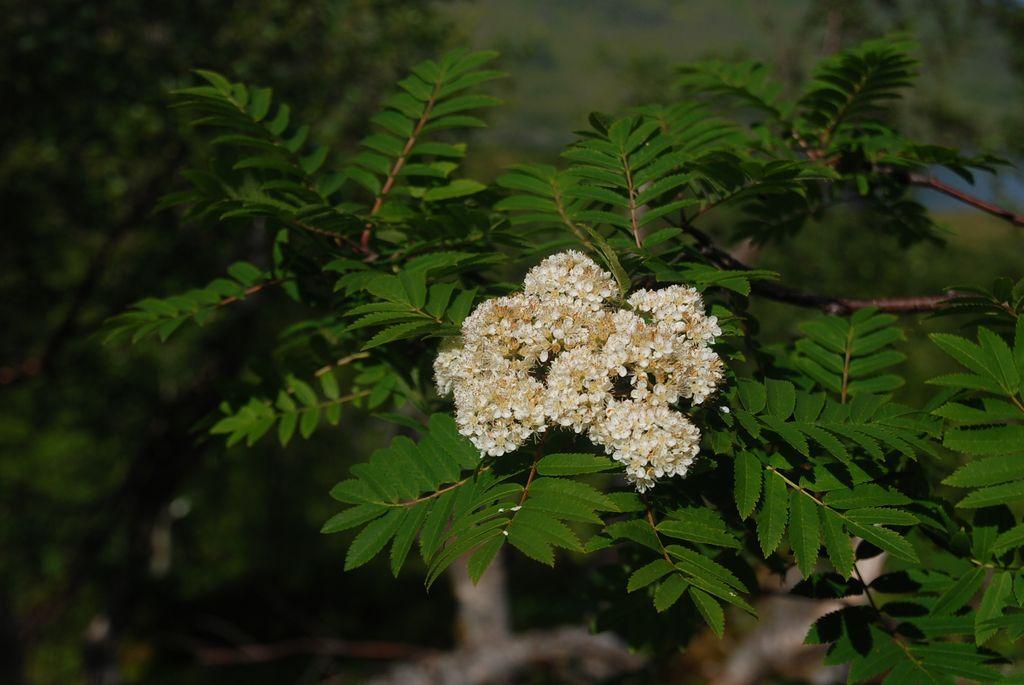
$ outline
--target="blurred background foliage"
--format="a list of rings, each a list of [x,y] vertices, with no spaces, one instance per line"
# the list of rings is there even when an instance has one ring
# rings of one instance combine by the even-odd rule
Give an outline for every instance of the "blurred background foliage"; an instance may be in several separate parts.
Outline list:
[[[393,583],[381,560],[353,574],[341,575],[343,540],[316,532],[330,510],[327,488],[388,429],[353,416],[286,453],[268,440],[249,450],[200,439],[195,429],[230,388],[274,373],[271,333],[287,321],[288,304],[280,294],[261,294],[207,328],[184,331],[169,344],[103,348],[92,334],[101,322],[144,294],[170,294],[212,279],[235,259],[253,259],[269,236],[204,230],[152,209],[160,195],[175,188],[178,171],[204,154],[197,139],[167,107],[167,90],[191,82],[191,67],[212,68],[240,80],[271,86],[340,158],[363,134],[377,104],[407,67],[454,45],[499,49],[510,78],[500,87],[506,103],[473,142],[468,170],[485,181],[508,163],[552,159],[591,110],[618,112],[631,105],[670,98],[676,64],[703,57],[761,59],[790,87],[802,81],[814,60],[869,37],[905,30],[921,41],[922,79],[902,105],[901,129],[919,139],[1020,160],[1024,146],[1024,5],[1011,0],[781,0],[777,2],[633,0],[412,1],[351,0],[146,3],[0,0],[0,75],[6,104],[0,115],[0,185],[5,229],[0,234],[0,636],[0,683],[317,683],[333,674],[350,683],[379,668],[379,659],[406,647],[445,648],[456,638],[453,599],[441,584],[427,596],[415,572]],[[907,249],[859,222],[856,207],[825,215],[795,241],[759,248],[736,243],[745,260],[784,273],[787,284],[836,295],[859,297],[935,293],[946,286],[1020,275],[1024,252],[1018,229],[934,196],[924,196],[949,233],[946,246],[924,243]],[[551,574],[512,562],[513,624],[525,628],[584,621],[594,600],[578,593],[578,569],[566,564]],[[296,652],[250,663],[216,666],[209,650],[226,645],[300,640],[314,636],[384,643],[357,658]],[[932,376],[947,363],[921,341],[930,321],[906,316],[911,380]],[[1022,176],[1012,171],[999,178],[978,178],[977,194],[1019,208],[1024,204]],[[769,302],[757,310],[771,340],[793,337],[800,312]],[[701,682],[685,660],[703,659],[699,643],[649,682]],[[731,229],[725,221],[708,229],[724,239]]]

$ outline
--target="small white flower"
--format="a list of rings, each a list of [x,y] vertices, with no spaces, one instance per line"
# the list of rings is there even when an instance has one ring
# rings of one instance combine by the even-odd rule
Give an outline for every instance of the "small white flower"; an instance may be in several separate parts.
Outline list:
[[[627,299],[634,311],[613,308],[609,301],[616,291],[614,278],[581,252],[569,251],[547,258],[525,276],[523,293],[482,302],[463,322],[459,344],[441,349],[434,365],[439,393],[454,395],[458,428],[482,453],[495,456],[511,452],[552,424],[584,433],[626,466],[626,474],[641,492],[653,487],[657,478],[684,475],[699,450],[700,430],[672,406],[682,398],[699,405],[715,391],[723,376],[723,364],[710,346],[721,332],[716,316],[706,316],[701,296],[695,289],[677,284],[657,291],[638,290]]]

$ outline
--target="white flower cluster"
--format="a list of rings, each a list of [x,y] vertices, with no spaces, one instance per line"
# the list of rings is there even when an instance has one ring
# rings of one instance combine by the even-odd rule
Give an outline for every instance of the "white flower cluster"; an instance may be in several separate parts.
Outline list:
[[[547,258],[525,276],[523,293],[484,301],[464,320],[459,344],[442,350],[434,364],[439,391],[454,394],[458,428],[484,453],[497,456],[515,450],[533,435],[545,431],[548,426],[565,426],[588,437],[625,465],[627,474],[641,492],[653,487],[656,478],[684,475],[699,450],[700,430],[672,405],[683,399],[698,405],[714,392],[722,377],[722,362],[710,346],[721,333],[716,317],[705,315],[702,298],[692,287],[674,286],[655,291],[639,290],[628,298],[629,309],[617,309],[609,302],[617,290],[612,276],[579,251],[569,251]]]

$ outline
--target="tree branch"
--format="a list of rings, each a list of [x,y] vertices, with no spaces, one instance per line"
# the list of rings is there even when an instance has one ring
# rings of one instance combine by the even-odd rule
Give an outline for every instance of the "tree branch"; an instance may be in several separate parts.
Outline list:
[[[599,681],[639,670],[646,663],[644,658],[631,652],[623,641],[611,633],[591,634],[585,628],[565,626],[560,628],[518,634],[506,640],[473,648],[459,649],[449,653],[398,666],[388,674],[372,681],[373,685],[434,685],[438,683],[449,685],[483,685],[498,682],[513,675],[540,666],[571,668],[571,673],[585,682]]]
[[[884,298],[855,298],[835,297],[797,290],[776,283],[764,282],[756,282],[751,284],[753,292],[766,298],[796,306],[819,309],[828,314],[837,315],[845,315],[871,306],[885,312],[904,314],[935,311],[944,303],[959,296],[953,290],[940,295],[913,296]]]
[[[818,309],[828,314],[837,315],[847,314],[869,307],[876,307],[881,311],[904,314],[937,310],[945,302],[958,296],[954,291],[936,295],[894,297],[890,298],[853,298],[832,296],[803,291],[773,282],[755,281],[751,283],[752,293],[773,300],[797,306]],[[698,251],[712,263],[722,268],[741,271],[750,271],[750,267],[716,245],[707,234],[689,224],[684,224],[682,229],[696,240]]]
[[[1020,214],[986,201],[962,191],[937,179],[931,175],[912,173],[908,175],[909,182],[913,185],[928,188],[944,194],[963,203],[1019,226],[1024,227],[1024,214]]]

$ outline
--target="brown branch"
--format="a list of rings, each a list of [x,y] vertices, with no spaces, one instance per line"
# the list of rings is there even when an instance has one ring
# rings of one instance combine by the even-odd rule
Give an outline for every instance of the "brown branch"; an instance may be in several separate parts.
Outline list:
[[[325,365],[318,369],[314,374],[315,377],[319,378],[337,368],[345,366],[361,359],[369,358],[370,354],[366,352],[357,352],[341,358],[334,362]]]
[[[781,284],[763,281],[753,281],[751,285],[752,293],[773,300],[797,306],[818,309],[828,314],[837,315],[847,314],[869,307],[877,307],[880,311],[903,314],[938,310],[945,302],[958,297],[958,293],[951,291],[937,295],[895,297],[887,298],[854,298],[830,296],[798,290]],[[696,240],[698,251],[712,263],[721,268],[740,271],[750,271],[750,267],[716,245],[706,233],[688,224],[683,224],[682,229]]]
[[[240,295],[227,297],[218,302],[216,306],[226,306],[242,300],[267,288],[284,283],[283,279],[273,279],[249,287]]]
[[[819,309],[825,313],[835,315],[846,315],[865,308],[874,307],[884,312],[906,314],[936,311],[945,303],[959,296],[954,290],[940,295],[914,296],[882,298],[857,298],[835,297],[797,290],[780,284],[768,282],[755,282],[751,284],[752,292],[772,300],[802,307]]]
[[[331,638],[297,638],[273,643],[257,644],[246,644],[230,647],[204,647],[196,650],[196,658],[203,666],[221,666],[264,663],[296,656],[310,655],[342,657],[357,659],[386,660],[402,660],[430,656],[435,651],[417,646],[400,643],[379,641],[350,641]]]
[[[1024,227],[1024,214],[1020,214],[986,201],[962,191],[937,179],[931,175],[911,173],[907,178],[912,185],[931,189],[944,194],[963,203],[1019,226]]]
[[[296,219],[291,219],[291,224],[298,228],[311,234],[326,237],[332,239],[339,247],[343,244],[347,245],[354,251],[365,255],[363,262],[371,262],[376,260],[379,256],[375,251],[352,240],[343,234],[319,228]]]

